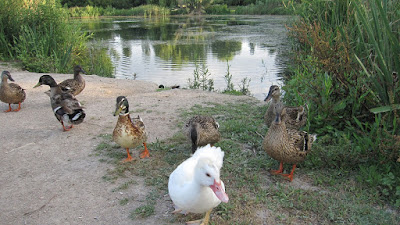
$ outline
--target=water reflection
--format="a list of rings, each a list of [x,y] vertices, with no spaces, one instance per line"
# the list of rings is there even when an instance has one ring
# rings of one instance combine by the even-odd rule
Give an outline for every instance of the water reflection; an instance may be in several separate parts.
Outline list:
[[[188,78],[193,78],[193,73],[196,64],[206,64],[217,89],[222,91],[226,86],[224,78],[228,63],[235,87],[239,89],[240,82],[244,77],[252,78],[249,87],[252,94],[259,99],[263,99],[268,87],[272,84],[280,83],[278,74],[282,71],[284,64],[279,55],[284,52],[287,45],[286,32],[284,24],[289,17],[277,16],[209,16],[207,17],[173,17],[162,19],[148,19],[138,18],[114,19],[82,20],[87,30],[93,33],[93,41],[108,49],[113,62],[116,68],[115,75],[118,79],[135,79],[151,81],[168,86],[177,85],[187,87]]]

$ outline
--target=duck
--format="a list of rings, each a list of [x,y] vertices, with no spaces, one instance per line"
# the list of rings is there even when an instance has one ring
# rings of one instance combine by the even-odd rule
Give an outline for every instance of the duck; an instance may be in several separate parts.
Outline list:
[[[317,134],[309,134],[305,131],[296,130],[296,129],[287,128],[285,122],[286,113],[286,109],[281,102],[274,105],[275,120],[271,124],[268,130],[266,135],[263,140],[262,146],[265,152],[272,158],[279,161],[280,165],[278,170],[272,170],[271,173],[274,174],[279,174],[286,177],[291,181],[293,180],[293,175],[297,164],[305,160],[306,156],[311,152],[311,148],[317,137]],[[293,164],[290,174],[283,174],[283,163],[289,163]]]
[[[175,206],[175,210],[171,213],[206,213],[204,218],[200,220],[186,222],[191,223],[202,222],[202,224],[208,224],[212,209],[218,206],[222,202],[227,203],[229,198],[225,191],[225,187],[224,183],[220,178],[220,171],[222,167],[224,154],[220,147],[215,147],[208,144],[208,145],[198,148],[196,152],[189,158],[184,161],[170,174],[168,184],[168,191],[171,199]]]
[[[138,146],[143,143],[144,151],[140,154],[140,158],[145,158],[150,156],[146,143],[147,139],[147,134],[143,120],[139,117],[131,119],[129,112],[129,104],[128,99],[124,96],[118,96],[116,100],[116,107],[114,115],[115,116],[119,115],[117,122],[112,135],[113,139],[117,144],[126,149],[127,157],[124,162],[132,161],[134,159],[130,154],[129,149],[134,148]]]
[[[64,131],[68,131],[72,129],[73,125],[77,125],[83,122],[86,114],[83,108],[80,103],[72,94],[64,92],[61,89],[57,84],[53,77],[49,75],[43,75],[39,78],[39,82],[33,87],[36,88],[42,85],[48,85],[50,88],[50,102],[55,116],[62,126]]]
[[[208,144],[213,145],[219,141],[221,137],[219,130],[219,124],[212,116],[202,115],[196,115],[189,119],[183,127],[183,131],[192,144],[192,153],[194,153],[199,146],[204,146]]]
[[[75,96],[81,93],[85,87],[85,81],[81,73],[86,74],[86,73],[80,65],[76,65],[74,68],[74,78],[72,79],[67,79],[63,81],[58,84],[62,91],[69,93]]]
[[[21,103],[26,99],[26,96],[25,89],[21,88],[18,84],[14,83],[8,83],[8,80],[15,82],[11,75],[9,71],[3,71],[1,75],[0,94],[0,99],[1,101],[9,104],[9,109],[4,112],[16,111],[14,112],[20,111],[21,107]],[[12,110],[11,105],[12,104],[18,104],[18,108],[14,110]]]
[[[295,129],[299,129],[305,125],[307,121],[307,111],[308,107],[306,103],[305,106],[299,106],[295,107],[291,106],[285,106],[287,115],[285,119],[286,126],[289,128]],[[279,86],[275,85],[272,85],[269,90],[268,94],[264,101],[267,102],[272,99],[271,103],[270,103],[264,116],[264,121],[267,126],[270,126],[274,119],[275,119],[275,115],[273,111],[274,109],[274,105],[281,102],[280,95],[280,90]]]

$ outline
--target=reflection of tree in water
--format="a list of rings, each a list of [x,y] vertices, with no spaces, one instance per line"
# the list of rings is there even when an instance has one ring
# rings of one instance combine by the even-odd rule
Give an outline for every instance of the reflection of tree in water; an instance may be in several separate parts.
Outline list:
[[[168,43],[166,44],[159,44],[153,46],[154,50],[156,56],[160,57],[161,59],[170,61],[174,64],[179,65],[181,68],[184,63],[195,61],[199,59],[205,59],[207,54],[206,49],[206,44],[180,44]]]
[[[211,46],[212,50],[213,53],[216,54],[218,59],[226,61],[227,59],[228,61],[233,59],[233,57],[241,51],[242,43],[243,42],[237,41],[228,40],[226,41],[219,40],[214,42],[213,42]]]
[[[149,56],[150,56],[151,50],[151,46],[149,41],[143,41],[141,45],[142,51],[144,54],[144,55]]]
[[[131,55],[131,49],[127,47],[126,47],[122,49],[123,56],[129,58]]]
[[[253,43],[249,43],[250,53],[250,55],[254,55],[255,52],[255,48],[257,46]]]

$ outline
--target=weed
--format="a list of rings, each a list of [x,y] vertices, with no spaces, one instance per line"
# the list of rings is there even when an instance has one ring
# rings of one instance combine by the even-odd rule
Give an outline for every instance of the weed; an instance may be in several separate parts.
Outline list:
[[[152,215],[154,215],[155,209],[154,205],[144,205],[137,208],[131,213],[130,218],[132,219],[136,219],[138,217],[142,218],[146,218]]]
[[[227,84],[227,86],[225,90],[223,91],[226,92],[230,92],[234,91],[234,86],[232,82],[232,74],[231,74],[229,69],[230,67],[229,63],[227,61],[227,71],[224,77]]]
[[[372,185],[366,186],[356,181],[359,175],[361,180],[363,175],[369,171],[359,173],[354,169],[341,169],[341,165],[329,161],[329,156],[323,155],[330,151],[332,157],[338,157],[333,154],[352,143],[346,140],[333,142],[329,137],[322,137],[322,143],[316,150],[311,152],[316,156],[307,158],[304,163],[299,164],[299,169],[296,173],[296,180],[290,183],[277,176],[268,175],[268,170],[277,166],[278,162],[270,158],[262,149],[262,141],[267,129],[263,124],[263,115],[266,109],[266,105],[258,105],[256,101],[252,102],[238,101],[240,102],[222,104],[208,103],[207,106],[196,105],[181,115],[182,122],[196,114],[206,114],[214,116],[219,121],[222,140],[215,145],[225,151],[224,164],[221,171],[221,178],[224,182],[230,199],[229,203],[222,203],[212,211],[212,224],[260,224],[264,223],[277,224],[335,224],[339,223],[354,224],[396,224],[400,222],[396,212],[385,211],[385,203]],[[149,149],[153,152],[151,158],[123,165],[112,160],[106,161],[113,164],[115,168],[107,172],[107,176],[117,179],[123,178],[126,171],[135,176],[144,177],[145,185],[149,187],[144,204],[133,211],[130,216],[133,220],[138,217],[145,218],[154,215],[157,202],[167,191],[168,176],[179,164],[190,156],[190,144],[180,131],[171,139],[155,142],[148,145]],[[384,181],[387,185],[387,190],[391,188],[400,193],[394,182],[395,177],[389,176]],[[177,221],[196,219],[199,215],[189,215],[184,217],[175,216]],[[260,211],[267,211],[269,216],[265,218],[258,215]],[[122,184],[120,188],[131,187],[134,183],[128,185]],[[104,135],[102,140],[107,141],[108,135]],[[98,147],[106,152],[108,148]],[[321,162],[317,160],[318,156],[322,156]],[[339,157],[344,159],[348,155]]]
[[[127,198],[125,198],[121,200],[120,199],[119,204],[122,206],[127,205],[129,203],[129,199]]]
[[[202,63],[202,67],[196,64],[196,67],[193,74],[193,81],[191,81],[190,77],[188,80],[190,90],[191,89],[198,89],[212,91],[214,90],[214,80],[209,78],[211,75],[206,65]]]

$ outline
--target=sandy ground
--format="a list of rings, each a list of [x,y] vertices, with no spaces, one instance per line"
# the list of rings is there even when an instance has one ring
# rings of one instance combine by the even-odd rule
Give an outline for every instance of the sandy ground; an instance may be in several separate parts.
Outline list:
[[[8,105],[0,101],[0,224],[165,224],[173,208],[168,196],[158,201],[155,216],[134,221],[128,217],[130,212],[143,204],[147,191],[141,178],[137,178],[138,184],[132,185],[126,190],[115,192],[111,191],[119,185],[104,181],[102,177],[110,165],[100,162],[98,157],[90,156],[101,139],[97,137],[101,134],[111,134],[117,119],[112,114],[115,109],[115,98],[120,95],[127,96],[132,112],[139,108],[148,110],[141,114],[149,134],[148,143],[168,138],[179,131],[176,125],[180,112],[197,104],[204,104],[208,102],[226,102],[252,98],[244,96],[231,96],[194,90],[172,90],[156,92],[158,85],[150,82],[104,78],[93,75],[86,76],[86,89],[77,97],[84,106],[87,115],[84,122],[68,132],[63,132],[61,124],[56,120],[50,106],[49,97],[43,93],[49,89],[47,85],[33,89],[42,74],[16,70],[0,64],[0,71],[9,70],[15,81],[26,90],[27,97],[19,112],[3,112],[8,109]],[[72,77],[72,74],[50,74],[58,82]],[[118,201],[125,198],[135,199],[123,207]]]

